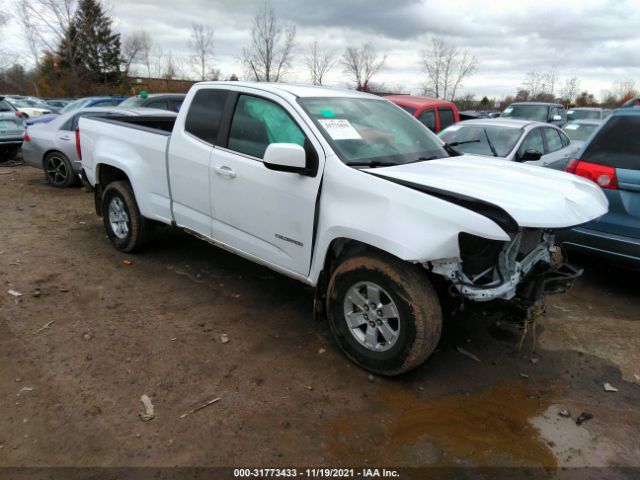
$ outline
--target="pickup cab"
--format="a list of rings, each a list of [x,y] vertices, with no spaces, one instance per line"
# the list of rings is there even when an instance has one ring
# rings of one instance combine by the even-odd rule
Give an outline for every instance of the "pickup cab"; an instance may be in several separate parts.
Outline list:
[[[316,288],[314,314],[327,320],[338,345],[353,361],[370,371],[385,375],[400,374],[418,366],[434,351],[440,336],[443,316],[460,301],[501,303],[530,311],[546,291],[564,291],[579,272],[570,269],[557,253],[553,231],[592,221],[607,212],[608,202],[599,187],[591,181],[562,172],[486,158],[458,156],[421,123],[385,99],[363,93],[318,87],[266,83],[204,82],[191,87],[177,118],[81,118],[78,135],[84,180],[95,189],[95,206],[113,246],[128,253],[145,247],[155,222],[179,227],[206,241]]]

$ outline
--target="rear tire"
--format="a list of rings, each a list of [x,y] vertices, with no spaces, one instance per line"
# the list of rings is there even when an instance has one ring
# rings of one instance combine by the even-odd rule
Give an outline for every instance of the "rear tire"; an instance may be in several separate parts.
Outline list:
[[[115,181],[107,185],[102,196],[101,208],[104,225],[108,236],[112,244],[119,250],[126,252],[133,252],[142,250],[148,243],[150,232],[150,222],[141,215],[130,184],[126,181]]]
[[[47,183],[57,188],[66,188],[77,184],[78,179],[68,158],[63,154],[59,152],[52,152],[46,156],[43,162],[44,175]]]
[[[0,146],[0,163],[9,162],[15,158],[21,146]]]
[[[373,253],[346,259],[333,272],[327,291],[327,311],[330,328],[339,346],[350,359],[365,369],[375,373],[387,376],[402,374],[419,366],[425,361],[437,346],[442,328],[442,315],[439,301],[435,291],[424,271],[418,266],[409,264],[389,255],[378,253]]]

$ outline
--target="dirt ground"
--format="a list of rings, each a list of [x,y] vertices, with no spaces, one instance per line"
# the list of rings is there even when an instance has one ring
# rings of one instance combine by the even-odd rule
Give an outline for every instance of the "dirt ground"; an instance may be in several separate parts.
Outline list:
[[[529,339],[521,352],[515,352],[520,330],[488,316],[476,315],[449,321],[437,352],[417,371],[396,379],[373,377],[349,362],[332,342],[327,326],[312,319],[312,289],[173,229],[161,233],[147,252],[133,256],[121,254],[109,245],[100,219],[94,215],[92,195],[78,188],[58,190],[46,185],[42,173],[24,165],[0,169],[0,467],[41,466],[525,466],[537,467],[608,466],[640,466],[640,274],[581,257],[587,271],[568,295],[548,297],[548,313],[538,321],[536,353],[531,353]],[[148,394],[155,407],[155,419],[144,423],[138,416],[142,394]],[[219,396],[219,401],[181,419],[181,415]],[[574,420],[584,410],[594,416],[578,427]],[[458,346],[478,357],[479,362],[458,352]],[[619,391],[604,391],[605,381]],[[565,408],[572,418],[557,414]]]

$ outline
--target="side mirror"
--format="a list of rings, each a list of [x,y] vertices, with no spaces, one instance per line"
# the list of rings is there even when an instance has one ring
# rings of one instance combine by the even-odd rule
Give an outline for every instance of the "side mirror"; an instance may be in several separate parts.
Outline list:
[[[561,121],[562,119],[562,117],[561,116],[556,114],[552,117],[552,121]]]
[[[267,148],[264,154],[263,161],[265,167],[272,170],[289,172],[302,173],[306,173],[306,153],[303,147],[297,144],[289,143],[272,143]]]
[[[520,161],[536,161],[541,159],[542,155],[542,153],[535,150],[529,149],[531,150],[526,150],[522,156],[520,157]]]

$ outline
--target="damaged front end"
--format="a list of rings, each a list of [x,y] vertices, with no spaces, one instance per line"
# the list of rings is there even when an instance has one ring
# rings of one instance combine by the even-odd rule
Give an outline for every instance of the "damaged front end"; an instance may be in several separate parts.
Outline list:
[[[567,263],[559,247],[555,245],[552,232],[539,229],[524,228],[517,231],[508,242],[491,240],[465,233],[459,233],[460,258],[446,259],[428,262],[425,266],[434,273],[443,277],[451,284],[457,295],[478,302],[486,302],[494,300],[506,300],[519,309],[527,313],[539,303],[545,293],[562,293],[570,288],[574,280],[582,274],[582,270],[574,267]]]

